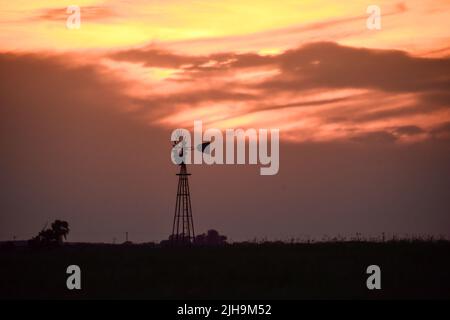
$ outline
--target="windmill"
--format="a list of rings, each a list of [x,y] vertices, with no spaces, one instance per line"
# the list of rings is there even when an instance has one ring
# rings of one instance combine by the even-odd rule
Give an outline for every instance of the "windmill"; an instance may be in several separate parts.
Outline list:
[[[173,141],[172,147],[181,144],[177,151],[180,158],[184,160],[179,164],[180,170],[176,175],[179,177],[178,182],[175,210],[172,229],[171,242],[172,245],[188,245],[194,243],[195,239],[194,225],[193,220],[191,200],[188,178],[191,174],[187,172],[187,167],[184,159],[187,150],[193,150],[193,147],[186,147],[186,140],[184,136],[180,135],[182,141]],[[211,142],[204,142],[198,146],[199,150],[203,152],[208,151],[208,147]]]

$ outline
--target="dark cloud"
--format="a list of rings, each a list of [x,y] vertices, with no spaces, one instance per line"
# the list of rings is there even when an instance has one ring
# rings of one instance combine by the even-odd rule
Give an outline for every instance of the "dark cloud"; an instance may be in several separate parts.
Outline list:
[[[120,51],[113,53],[109,56],[112,59],[120,61],[134,62],[141,63],[148,67],[175,68],[179,68],[184,65],[203,63],[207,61],[205,57],[187,56],[174,53],[164,50],[152,47],[147,48],[139,49],[132,49]]]
[[[155,95],[155,98],[150,97],[147,99],[140,101],[143,103],[153,105],[168,105],[178,103],[189,104],[193,104],[193,105],[207,101],[240,101],[251,100],[257,98],[256,96],[251,94],[235,91],[229,90],[229,87],[225,87],[221,88],[205,90],[198,90],[186,91],[182,94],[162,95]]]
[[[427,58],[413,57],[402,51],[369,49],[348,47],[328,42],[322,42],[305,45],[297,49],[287,51],[280,55],[276,59],[282,73],[259,86],[268,90],[293,91],[311,88],[364,88],[381,90],[389,92],[417,92],[446,90],[450,85],[450,58]]]
[[[435,127],[431,130],[431,133],[434,139],[439,140],[446,140],[450,141],[450,122],[445,122]]]
[[[421,128],[417,126],[413,125],[409,125],[405,126],[401,126],[392,128],[392,130],[395,134],[404,135],[408,135],[410,136],[420,134],[424,132],[425,131]]]
[[[389,109],[377,111],[367,110],[360,110],[351,115],[348,120],[352,122],[359,123],[369,122],[379,120],[397,118],[402,116],[406,116],[420,114],[426,114],[431,113],[442,108],[448,108],[448,106],[442,105],[428,105],[414,104],[412,105],[407,105],[400,107],[396,107]]]
[[[414,125],[404,125],[406,126],[401,126],[385,128],[384,130],[380,130],[361,133],[357,133],[350,139],[353,141],[360,142],[366,144],[389,144],[398,141],[399,137],[406,136],[414,136],[419,134],[426,133],[426,131],[419,127]]]
[[[450,93],[448,90],[444,90],[440,91],[436,90],[437,91],[432,91],[423,93],[418,96],[420,103],[421,104],[425,106],[430,106],[430,108],[432,108],[436,106],[444,106],[448,107],[450,104]],[[443,77],[445,77],[444,74]]]
[[[183,68],[184,72],[188,73],[192,76],[200,77],[205,73],[210,76],[212,71],[224,71],[239,68],[248,68],[269,65],[273,60],[273,58],[252,53],[237,54],[231,52],[210,54],[202,56],[184,55],[165,50],[152,46],[145,48],[124,50],[112,53],[108,57],[114,60],[141,63],[145,66],[149,67],[172,68]]]
[[[449,103],[449,96],[446,90],[450,85],[450,58],[429,58],[413,57],[402,51],[394,50],[382,50],[348,47],[329,42],[321,42],[308,44],[292,50],[276,55],[264,56],[254,53],[240,54],[228,53],[214,54],[207,56],[184,56],[152,48],[131,50],[118,52],[111,55],[113,59],[141,62],[148,66],[178,68],[184,65],[189,65],[184,71],[197,71],[191,76],[201,76],[201,71],[230,71],[242,68],[249,68],[267,66],[276,66],[282,72],[257,87],[273,91],[296,91],[314,88],[365,88],[381,90],[389,92],[422,92],[435,91],[436,95],[429,96],[442,98]],[[204,65],[211,61],[216,63],[209,65]]]
[[[396,141],[397,138],[392,134],[386,131],[383,131],[379,130],[381,131],[376,131],[364,133],[360,133],[350,139],[354,141],[365,143],[373,144],[374,143],[390,143]]]
[[[392,94],[399,93],[415,93],[420,101],[417,105],[406,105],[401,109],[386,110],[368,113],[360,112],[353,117],[353,121],[368,121],[402,115],[433,112],[437,109],[450,106],[450,94],[446,91],[450,84],[450,58],[425,58],[409,56],[406,52],[391,50],[380,50],[348,47],[329,42],[322,42],[305,45],[277,55],[263,56],[253,53],[242,54],[226,53],[214,54],[207,56],[186,56],[150,48],[117,52],[110,57],[114,59],[141,62],[148,66],[178,68],[185,66],[181,71],[182,81],[193,81],[197,79],[220,77],[225,78],[246,68],[270,67],[279,69],[279,73],[258,84],[250,85],[237,80],[225,90],[229,93],[241,89],[259,89],[259,99],[264,100],[266,96],[284,93],[297,93],[313,89],[336,89],[355,88],[376,90]],[[216,93],[224,88],[213,89],[210,94],[199,91],[198,96],[223,98],[223,94]],[[249,95],[235,94],[236,100],[249,99]],[[192,100],[196,93],[191,91],[186,93],[186,100]],[[182,93],[176,99],[183,100]]]

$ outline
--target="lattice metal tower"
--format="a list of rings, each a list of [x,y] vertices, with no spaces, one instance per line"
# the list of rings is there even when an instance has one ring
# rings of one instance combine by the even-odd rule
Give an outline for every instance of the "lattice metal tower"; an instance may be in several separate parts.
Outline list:
[[[193,221],[192,210],[189,187],[188,178],[191,174],[187,172],[186,164],[183,161],[180,165],[180,172],[176,175],[179,176],[178,185],[174,218],[171,239],[172,244],[180,245],[184,245],[193,243],[195,239],[194,226]]]

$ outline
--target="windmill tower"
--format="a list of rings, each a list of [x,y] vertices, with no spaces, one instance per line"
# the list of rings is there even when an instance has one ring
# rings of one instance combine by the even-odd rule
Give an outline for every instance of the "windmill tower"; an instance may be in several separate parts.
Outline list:
[[[186,164],[183,161],[180,165],[180,170],[177,176],[179,177],[178,182],[177,194],[176,201],[174,218],[173,223],[171,240],[173,244],[189,244],[194,242],[195,236],[192,212],[190,193],[188,180],[188,176],[192,174],[187,172]]]
[[[188,178],[191,174],[187,172],[187,167],[184,161],[179,164],[180,170],[176,175],[178,176],[178,185],[176,199],[175,211],[172,229],[171,242],[174,245],[188,245],[194,243],[195,239],[194,224],[193,220],[191,200]],[[192,150],[193,148],[185,146],[184,136],[182,142],[173,142],[173,147],[179,143],[182,143],[179,151],[179,155],[182,159],[186,154],[185,150]],[[211,142],[207,142],[201,144],[198,148],[204,153]]]

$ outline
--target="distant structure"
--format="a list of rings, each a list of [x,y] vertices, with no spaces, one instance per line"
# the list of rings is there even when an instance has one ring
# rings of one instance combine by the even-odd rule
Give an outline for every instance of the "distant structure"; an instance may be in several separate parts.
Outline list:
[[[187,167],[184,161],[179,164],[180,170],[178,174],[178,185],[176,199],[175,212],[173,221],[172,232],[170,239],[171,245],[189,245],[195,242],[195,236],[190,193],[188,178],[191,174],[187,172]],[[211,142],[207,142],[197,146],[202,152],[206,152],[208,147]],[[179,151],[179,155],[182,159],[185,154],[184,150],[188,149],[191,150],[194,148],[182,146]],[[179,143],[184,143],[179,141],[174,141],[172,146],[175,146]]]
[[[180,170],[177,176],[179,177],[178,182],[175,210],[171,239],[172,244],[180,245],[183,244],[189,244],[195,241],[194,225],[193,220],[188,177],[191,174],[187,172],[186,164],[184,162],[180,164]]]
[[[227,237],[223,235],[220,235],[218,231],[211,229],[212,230],[208,230],[206,234],[204,233],[196,236],[195,240],[195,244],[201,246],[222,246],[227,244],[226,239],[227,241]]]
[[[123,245],[131,245],[132,243],[133,242],[129,241],[128,232],[129,231],[125,232],[125,243],[124,241]]]

